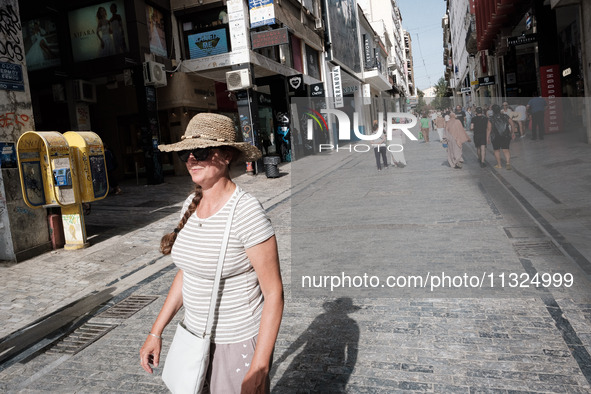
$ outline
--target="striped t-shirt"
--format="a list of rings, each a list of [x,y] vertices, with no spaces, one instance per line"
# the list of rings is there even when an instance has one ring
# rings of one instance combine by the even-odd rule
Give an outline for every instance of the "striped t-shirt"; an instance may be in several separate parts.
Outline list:
[[[237,204],[232,224],[220,283],[219,298],[212,330],[212,341],[219,344],[235,343],[252,338],[258,334],[263,303],[263,298],[256,273],[246,254],[246,250],[274,236],[274,230],[259,201],[246,192]],[[230,209],[240,190],[238,186],[229,200],[218,212],[206,219],[200,219],[193,213],[177,236],[171,252],[174,263],[183,271],[183,283],[182,292],[185,311],[184,323],[188,330],[198,334],[204,333],[215,274],[224,232]],[[193,194],[186,199],[182,212],[183,215],[193,198]]]

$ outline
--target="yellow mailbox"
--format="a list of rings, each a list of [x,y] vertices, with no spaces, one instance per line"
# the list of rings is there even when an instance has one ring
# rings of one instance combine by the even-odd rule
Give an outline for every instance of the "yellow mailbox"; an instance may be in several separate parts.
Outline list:
[[[41,132],[29,131],[22,134],[17,143],[17,155],[21,185],[25,203],[32,208],[56,206],[64,206],[76,204],[78,191],[76,172],[72,162],[68,142],[60,132]]]
[[[96,133],[89,131],[70,131],[63,134],[72,151],[72,155],[78,177],[80,196],[80,202],[86,203],[98,200],[106,197],[108,193],[108,187],[107,172],[104,153],[104,149],[102,141]]]

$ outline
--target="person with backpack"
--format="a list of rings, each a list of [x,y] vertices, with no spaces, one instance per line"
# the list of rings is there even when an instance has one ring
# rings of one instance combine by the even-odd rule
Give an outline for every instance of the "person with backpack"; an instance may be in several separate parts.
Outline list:
[[[498,169],[502,168],[501,162],[500,151],[502,150],[505,157],[507,171],[512,169],[510,162],[510,151],[509,149],[510,143],[515,137],[515,123],[505,114],[501,113],[501,109],[499,105],[495,104],[492,107],[492,115],[489,119],[487,130],[487,141],[491,141],[497,163],[494,168]]]

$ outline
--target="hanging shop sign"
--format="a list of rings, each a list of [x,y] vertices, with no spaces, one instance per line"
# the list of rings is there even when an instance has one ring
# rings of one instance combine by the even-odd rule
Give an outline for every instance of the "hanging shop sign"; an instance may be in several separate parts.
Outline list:
[[[485,86],[494,85],[495,83],[495,76],[486,76],[484,77],[479,77],[478,80],[478,84],[481,86]]]
[[[540,77],[542,97],[546,97],[547,107],[545,114],[545,133],[550,134],[562,131],[562,122],[563,118],[562,103],[558,97],[562,96],[562,90],[559,65],[552,65],[548,66],[540,66]]]
[[[311,97],[323,97],[325,96],[324,83],[318,83],[316,84],[310,85],[310,93]]]
[[[291,92],[296,92],[300,90],[304,89],[303,76],[302,74],[298,74],[287,78],[289,79],[288,80],[289,90]]]
[[[252,50],[256,49],[273,46],[285,44],[289,44],[288,29],[286,28],[281,28],[267,31],[259,32],[255,32],[251,33]]]
[[[340,66],[335,66],[332,70],[331,74],[332,74],[333,85],[334,101],[334,107],[339,108],[344,106],[342,83]]]
[[[512,45],[514,46],[527,44],[532,43],[537,41],[537,34],[523,34],[519,36],[509,37],[507,39],[507,43],[508,45]]]

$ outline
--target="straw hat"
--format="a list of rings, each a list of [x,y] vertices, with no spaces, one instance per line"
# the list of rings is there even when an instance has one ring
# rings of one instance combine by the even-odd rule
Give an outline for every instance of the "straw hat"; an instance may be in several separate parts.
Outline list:
[[[190,120],[185,132],[180,141],[172,144],[159,145],[158,149],[164,152],[188,150],[192,150],[197,148],[230,146],[235,148],[242,152],[240,156],[234,159],[234,161],[255,161],[261,158],[262,154],[258,148],[246,142],[237,142],[234,121],[228,117],[223,115],[212,113],[199,113]]]

